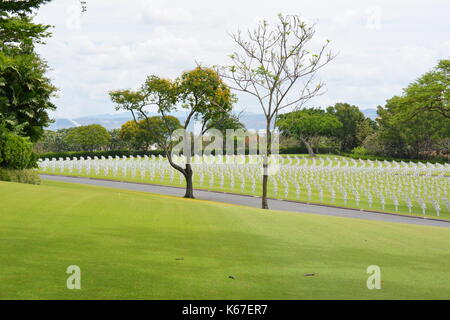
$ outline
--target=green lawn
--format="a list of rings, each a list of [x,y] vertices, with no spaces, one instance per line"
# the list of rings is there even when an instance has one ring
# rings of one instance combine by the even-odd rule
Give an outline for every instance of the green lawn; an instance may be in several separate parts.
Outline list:
[[[450,230],[446,229],[313,215],[262,210],[195,200],[188,200],[165,196],[72,184],[44,181],[44,185],[38,186],[0,182],[0,299],[286,299],[450,299]],[[81,290],[66,289],[66,268],[70,265],[80,265],[82,275]],[[382,273],[382,290],[368,290],[366,286],[368,265],[380,265]],[[305,277],[306,272],[318,275]]]

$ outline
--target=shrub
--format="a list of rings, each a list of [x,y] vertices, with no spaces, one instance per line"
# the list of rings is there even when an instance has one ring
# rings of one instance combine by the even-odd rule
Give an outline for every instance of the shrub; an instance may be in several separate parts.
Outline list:
[[[8,169],[0,168],[0,181],[4,181],[24,183],[31,184],[40,184],[41,180],[37,170],[31,169],[23,169],[19,170],[13,169]]]
[[[0,137],[0,167],[4,168],[15,169],[27,169],[35,167],[37,158],[34,154],[32,150],[33,145],[28,138],[25,138],[10,132],[6,132],[8,133],[3,133]]]
[[[355,159],[378,161],[398,161],[396,162],[402,161],[406,162],[423,163],[439,163],[443,164],[448,163],[448,159],[447,159],[443,157],[437,157],[426,159],[412,159],[398,158],[381,156],[365,155],[358,155],[346,153],[342,153],[339,155]]]
[[[359,146],[352,149],[352,154],[358,156],[363,156],[368,154],[368,153],[367,149],[362,146]]]

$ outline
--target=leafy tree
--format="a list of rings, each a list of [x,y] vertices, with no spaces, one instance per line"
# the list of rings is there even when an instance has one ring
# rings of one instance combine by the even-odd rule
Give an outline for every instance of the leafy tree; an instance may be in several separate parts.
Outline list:
[[[390,156],[414,158],[421,158],[433,155],[449,155],[450,141],[449,95],[450,91],[450,60],[441,60],[433,70],[423,75],[406,87],[401,96],[395,96],[387,101],[385,107],[378,107],[379,134],[376,136],[378,144],[382,146],[380,152]]]
[[[156,116],[150,117],[145,120],[141,120],[141,127],[146,128],[148,137],[151,144],[157,144],[158,148],[163,149],[167,143],[171,138],[172,133],[176,130],[182,128],[180,121],[175,117],[170,115],[166,115],[164,119],[162,116]]]
[[[226,151],[227,145],[226,146],[227,137],[226,139],[227,133],[227,129],[233,130],[246,129],[244,124],[239,120],[239,114],[229,113],[224,113],[220,121],[210,121],[206,124],[209,128],[217,130],[221,132],[223,138],[223,142],[222,149]],[[233,138],[237,141],[238,137]],[[248,145],[248,140],[245,144]]]
[[[126,148],[127,142],[121,138],[121,133],[120,135],[121,129],[112,129],[108,131],[110,136],[110,139],[108,149],[111,150],[123,150]]]
[[[49,101],[55,95],[56,89],[45,75],[48,69],[47,63],[35,53],[34,48],[35,43],[43,43],[43,40],[51,35],[48,25],[35,24],[29,15],[32,11],[48,1],[40,0],[30,1],[1,1],[0,7],[0,115],[14,122],[18,125],[24,125],[22,133],[33,141],[37,141],[43,133],[43,128],[47,126],[51,121],[48,114],[48,110],[54,110],[55,106]],[[12,122],[8,121],[8,129],[13,131]]]
[[[50,25],[36,24],[30,15],[43,4],[52,1],[50,0],[30,0],[26,1],[4,1],[0,2],[0,51],[7,51],[10,53],[32,53],[34,48],[34,43],[43,43],[43,39],[50,37],[51,33],[48,31],[51,27]]]
[[[194,120],[201,122],[201,135],[208,131],[223,118],[225,114],[231,111],[234,98],[229,90],[220,77],[213,69],[199,66],[192,70],[185,72],[175,81],[164,79],[154,75],[148,77],[143,86],[138,91],[128,90],[119,90],[110,92],[110,97],[116,105],[116,110],[127,110],[131,112],[134,120],[137,124],[141,120],[146,120],[148,131],[152,129],[149,113],[153,106],[161,116],[165,129],[158,132],[155,136],[158,140],[158,144],[163,150],[171,166],[184,175],[186,182],[186,189],[185,198],[194,198],[193,189],[191,158],[191,152],[186,154],[187,160],[184,167],[172,162],[172,151],[177,142],[173,134],[180,126],[169,113],[182,109],[187,112],[187,118],[181,125],[185,132],[184,141],[190,141],[191,134],[187,130]],[[154,122],[160,122],[156,118]],[[180,102],[181,106],[176,104]]]
[[[52,0],[28,0],[26,1],[2,1],[0,4],[0,8],[3,12],[10,13],[14,13],[20,15],[24,15],[32,13],[33,10],[38,8],[42,5],[51,1]]]
[[[119,135],[121,140],[125,142],[128,147],[133,150],[147,150],[152,143],[150,136],[150,132],[143,126],[145,120],[141,120],[138,122],[132,121],[128,121],[121,126]]]
[[[377,124],[376,122],[369,118],[365,118],[364,120],[358,122],[356,126],[356,140],[358,145],[360,146],[368,136],[372,135],[378,129]]]
[[[403,113],[409,102],[407,98],[397,96],[388,100],[385,107],[378,107],[378,121],[380,125],[379,136],[380,142],[386,155],[405,158],[419,158],[424,157],[426,153],[430,154],[435,153],[441,144],[445,145],[450,135],[450,120],[439,113],[432,111],[425,111],[418,115],[412,118],[405,118]],[[440,151],[445,154],[448,154],[448,143],[447,147]]]
[[[37,141],[39,137],[43,134],[44,128],[50,124],[51,120],[48,114],[48,110],[56,110],[55,106],[50,100],[53,96],[56,89],[44,75],[47,69],[47,65],[33,54],[19,55],[14,57],[10,57],[0,52],[0,114],[15,120],[19,124],[24,124],[23,133],[33,141]]]
[[[364,114],[360,111],[358,107],[347,103],[336,103],[335,105],[328,108],[327,109],[328,112],[336,116],[341,123],[342,123],[342,127],[337,131],[337,136],[339,141],[341,141],[342,150],[346,152],[350,151],[358,145],[357,130],[359,123],[365,120]]]
[[[327,49],[330,41],[326,41],[324,45],[318,48],[317,52],[313,52],[309,47],[315,34],[314,25],[309,25],[302,21],[300,17],[295,15],[284,16],[280,14],[278,24],[271,28],[266,21],[260,22],[259,26],[253,30],[248,30],[245,37],[240,31],[232,36],[234,40],[241,50],[241,53],[235,52],[230,55],[233,65],[222,68],[222,75],[231,81],[233,89],[247,93],[253,96],[259,104],[266,118],[266,152],[263,163],[262,200],[262,208],[268,209],[267,195],[269,171],[269,159],[272,147],[272,136],[271,127],[276,121],[278,115],[284,110],[299,108],[309,99],[320,94],[323,84],[322,82],[315,82],[315,76],[318,70],[330,62],[334,57]]]
[[[163,119],[159,116],[152,116],[147,119],[143,119],[136,122],[132,120],[123,124],[120,130],[120,136],[122,141],[127,141],[128,145],[134,150],[147,150],[151,145],[155,144],[162,149],[162,141],[166,141],[168,138],[168,133]],[[181,128],[181,124],[177,118],[169,115],[166,115],[171,131]]]
[[[302,141],[307,148],[310,156],[315,156],[312,145],[318,142],[318,137],[330,137],[335,135],[338,130],[342,128],[342,124],[335,115],[328,113],[321,109],[316,109],[313,108],[309,109],[304,109],[280,115],[276,124],[284,136],[294,137]]]
[[[103,126],[97,124],[88,125],[77,127],[70,130],[66,138],[66,142],[70,147],[72,149],[78,151],[95,151],[103,149],[107,147],[110,139],[110,136],[108,132]]]
[[[412,118],[420,115],[420,113],[428,111],[437,113],[445,118],[450,119],[450,60],[441,60],[433,70],[423,75],[418,79],[409,85],[404,91],[404,95],[405,103],[402,111],[405,118]]]
[[[245,125],[240,121],[239,116],[238,114],[228,113],[224,113],[220,120],[215,122],[211,121],[208,122],[207,125],[209,128],[219,130],[225,138],[226,134],[226,130],[229,129],[236,130],[241,129],[245,129]]]
[[[66,141],[66,137],[68,133],[71,129],[60,129],[56,131],[46,130],[43,135],[34,145],[34,150],[39,153],[50,152],[64,152],[69,151],[69,147]]]

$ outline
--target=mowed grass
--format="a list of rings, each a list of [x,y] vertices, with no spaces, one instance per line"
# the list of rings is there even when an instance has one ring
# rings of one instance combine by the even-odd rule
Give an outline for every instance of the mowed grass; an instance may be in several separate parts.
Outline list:
[[[450,230],[446,229],[285,212],[269,211],[223,204],[81,185],[44,181],[43,185],[37,186],[0,182],[0,299],[450,299]],[[69,290],[66,286],[66,267],[77,264],[81,269],[81,290]],[[366,286],[368,276],[366,272],[368,265],[377,265],[381,267],[382,290],[368,290]],[[316,276],[304,276],[313,272]]]

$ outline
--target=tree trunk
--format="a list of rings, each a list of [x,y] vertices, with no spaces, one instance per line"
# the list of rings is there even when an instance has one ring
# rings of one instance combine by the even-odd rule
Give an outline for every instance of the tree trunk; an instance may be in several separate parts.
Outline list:
[[[271,119],[267,119],[266,136],[266,153],[263,164],[263,174],[262,195],[262,209],[269,209],[267,198],[268,182],[268,167],[269,159],[271,152],[271,136],[270,127]]]
[[[190,163],[186,163],[186,164],[185,168],[183,168],[173,162],[172,159],[171,155],[167,149],[165,147],[165,154],[168,160],[170,165],[175,169],[182,173],[185,178],[186,184],[186,189],[185,193],[184,198],[187,198],[194,199],[193,186],[193,173],[192,168]]]
[[[302,137],[300,137],[301,141],[304,143],[307,148],[309,155],[309,156],[314,157],[316,156],[312,148],[308,142],[307,141],[307,140]]]
[[[193,172],[191,166],[191,164],[186,164],[185,172],[184,177],[185,175],[186,185],[186,191],[184,197],[185,198],[195,199],[194,198],[193,187],[193,178],[192,180]]]
[[[262,198],[262,209],[269,209],[268,204],[267,198],[268,180],[268,176],[269,175],[265,174],[263,176],[263,183],[262,187],[263,191]],[[268,169],[268,165],[267,164],[263,164],[263,169],[265,173]]]

